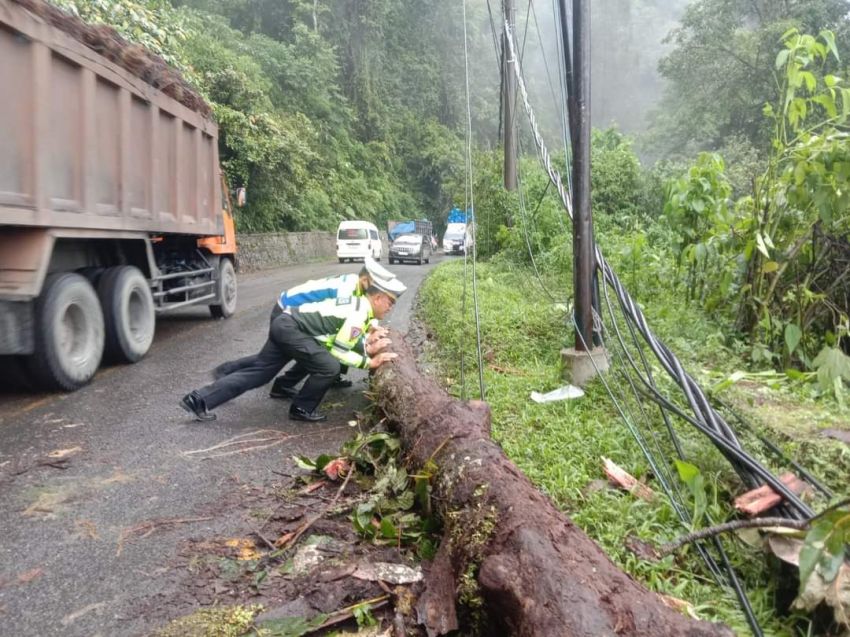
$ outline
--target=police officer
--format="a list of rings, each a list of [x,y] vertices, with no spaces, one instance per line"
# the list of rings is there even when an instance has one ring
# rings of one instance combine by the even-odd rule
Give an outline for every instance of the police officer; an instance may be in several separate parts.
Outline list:
[[[303,304],[334,298],[357,296],[363,296],[374,278],[385,280],[394,279],[396,275],[384,268],[368,255],[364,260],[364,264],[358,274],[353,273],[313,280],[304,283],[282,291],[271,313],[271,322],[288,307],[297,307]],[[277,377],[269,395],[274,398],[289,398],[295,395],[294,386],[308,374],[297,362],[284,375]],[[213,371],[216,379],[250,365],[254,362],[256,355],[252,355],[221,364]],[[339,387],[350,387],[353,382],[341,376],[347,372],[347,367],[343,364],[340,376],[335,380],[333,385]],[[362,354],[362,343],[358,347]],[[372,329],[378,326],[376,321]]]
[[[328,418],[316,409],[340,372],[340,363],[373,370],[397,355],[383,350],[390,343],[386,337],[370,335],[366,340],[364,355],[353,350],[373,320],[385,317],[406,288],[398,279],[374,280],[363,296],[339,297],[286,309],[271,322],[268,339],[261,350],[248,365],[224,376],[213,383],[182,397],[181,406],[202,421],[214,420],[215,416],[209,410],[269,381],[292,359],[303,366],[310,376],[292,402],[289,413],[291,420],[320,421]]]

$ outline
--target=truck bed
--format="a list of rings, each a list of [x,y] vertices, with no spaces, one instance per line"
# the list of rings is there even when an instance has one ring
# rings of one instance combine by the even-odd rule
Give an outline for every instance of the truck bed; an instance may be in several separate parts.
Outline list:
[[[96,53],[66,33],[9,0],[0,0],[0,83],[4,93],[0,103],[0,226],[44,227],[103,232],[142,232],[158,234],[219,235],[223,232],[216,124]]]

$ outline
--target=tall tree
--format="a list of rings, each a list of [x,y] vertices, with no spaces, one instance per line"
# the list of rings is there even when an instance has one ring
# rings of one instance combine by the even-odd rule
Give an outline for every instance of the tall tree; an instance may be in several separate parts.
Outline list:
[[[758,148],[767,148],[770,136],[770,125],[761,113],[764,105],[773,99],[777,86],[773,64],[783,33],[793,26],[808,34],[831,28],[836,34],[840,50],[846,50],[850,33],[847,16],[850,11],[849,0],[695,0],[685,11],[680,26],[672,31],[667,39],[674,49],[660,61],[659,70],[669,83],[659,115],[655,122],[656,138],[663,153],[720,148],[730,137],[739,136]]]

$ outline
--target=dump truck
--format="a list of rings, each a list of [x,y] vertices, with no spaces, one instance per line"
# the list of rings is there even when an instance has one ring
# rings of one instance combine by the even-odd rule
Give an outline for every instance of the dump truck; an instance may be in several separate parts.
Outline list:
[[[102,361],[136,362],[146,354],[154,337],[156,314],[192,305],[207,305],[213,317],[228,318],[236,309],[236,243],[230,198],[219,167],[217,128],[204,101],[165,63],[139,46],[129,44],[107,27],[88,25],[39,0],[0,0],[0,191],[0,367],[19,366],[32,385],[48,389],[74,390],[90,381]]]
[[[387,222],[388,236],[391,243],[398,235],[410,233],[419,234],[429,238],[433,235],[433,228],[432,223],[426,219],[424,220],[409,220],[405,221],[391,220]]]

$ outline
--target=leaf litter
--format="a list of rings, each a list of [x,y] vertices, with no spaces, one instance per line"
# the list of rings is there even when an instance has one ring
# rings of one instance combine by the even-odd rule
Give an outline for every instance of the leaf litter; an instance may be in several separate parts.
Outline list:
[[[240,493],[229,504],[243,508],[247,526],[242,533],[220,538],[190,538],[182,543],[179,555],[167,574],[176,592],[154,596],[139,605],[138,612],[160,617],[166,624],[156,636],[214,634],[185,627],[210,620],[240,623],[244,630],[233,635],[292,636],[323,633],[347,624],[375,628],[375,635],[390,634],[403,626],[409,635],[422,635],[410,610],[424,574],[418,560],[433,555],[437,542],[437,526],[430,513],[429,475],[409,475],[399,461],[400,441],[384,431],[358,435],[337,454],[292,459],[307,473],[295,476],[275,471],[284,480],[261,486],[240,485]],[[234,437],[212,447],[184,453],[207,458],[268,448],[293,438],[263,429]],[[131,537],[143,537],[160,528],[137,526]],[[210,613],[214,608],[231,609],[228,613]]]

